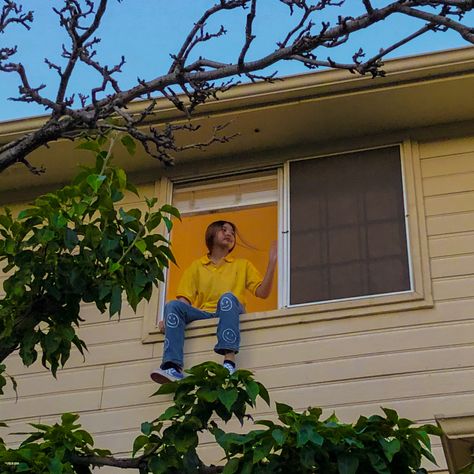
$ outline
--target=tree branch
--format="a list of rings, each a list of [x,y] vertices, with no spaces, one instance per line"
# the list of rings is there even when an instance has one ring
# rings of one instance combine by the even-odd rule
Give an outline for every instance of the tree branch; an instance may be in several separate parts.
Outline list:
[[[245,60],[255,38],[256,0],[220,0],[205,11],[191,29],[171,63],[168,73],[147,81],[139,79],[134,87],[122,91],[116,77],[125,62],[123,57],[115,67],[102,66],[95,57],[100,39],[94,36],[106,12],[107,0],[84,0],[85,6],[74,0],[64,0],[64,7],[56,12],[71,41],[70,49],[63,48],[63,57],[68,58],[64,71],[51,60],[47,60],[48,67],[56,70],[61,78],[54,100],[44,96],[45,85],[34,87],[30,84],[23,64],[4,63],[17,49],[0,48],[0,71],[17,73],[20,79],[20,96],[14,100],[39,104],[51,112],[50,118],[41,128],[0,148],[0,172],[15,163],[25,163],[28,154],[51,141],[81,133],[107,128],[106,119],[117,115],[124,120],[123,127],[140,141],[149,152],[167,164],[172,163],[172,155],[186,148],[175,143],[171,128],[143,130],[136,127],[142,123],[144,116],[138,114],[140,120],[128,120],[125,111],[128,104],[138,99],[161,96],[166,98],[189,119],[195,108],[211,99],[216,99],[224,92],[237,84],[232,79],[243,74],[253,80],[274,81],[276,76],[257,73],[284,60],[300,61],[308,68],[321,67],[345,69],[351,72],[362,74],[383,75],[382,59],[397,48],[428,32],[449,29],[458,32],[469,44],[474,44],[474,29],[460,21],[466,13],[474,10],[474,0],[401,0],[387,2],[385,6],[374,8],[370,0],[361,0],[365,11],[356,18],[340,15],[335,23],[323,22],[318,32],[313,32],[315,24],[310,15],[330,7],[341,8],[345,0],[321,0],[311,5],[305,0],[279,0],[290,8],[292,14],[297,8],[302,14],[274,50],[251,61]],[[380,50],[368,60],[361,60],[366,55],[361,48],[353,55],[352,62],[337,62],[329,58],[321,61],[316,54],[319,49],[336,47],[347,41],[353,34],[386,20],[393,15],[402,15],[426,22],[417,31]],[[189,57],[198,45],[217,38],[227,33],[223,25],[214,34],[206,31],[207,22],[219,14],[241,8],[248,9],[243,46],[234,60],[224,63],[209,57],[200,57],[187,65]],[[74,96],[67,97],[68,84],[78,61],[95,70],[100,78],[99,85],[91,89],[90,94],[78,93],[82,107],[74,108]],[[19,23],[27,27],[33,18],[31,12],[23,16],[16,2],[8,0],[0,18],[0,33],[14,13]],[[151,115],[152,110],[146,110],[145,117]],[[182,91],[185,96],[179,96],[176,91]],[[105,95],[110,86],[111,92]]]
[[[139,469],[143,468],[144,472],[148,472],[147,465],[147,460],[151,455],[146,455],[135,458],[117,458],[110,456],[98,456],[76,455],[72,455],[70,458],[70,462],[74,465],[78,466],[97,467],[105,467],[103,466],[116,467],[122,469]],[[197,474],[218,474],[223,472],[223,466],[215,466],[213,465],[207,466],[202,463]]]

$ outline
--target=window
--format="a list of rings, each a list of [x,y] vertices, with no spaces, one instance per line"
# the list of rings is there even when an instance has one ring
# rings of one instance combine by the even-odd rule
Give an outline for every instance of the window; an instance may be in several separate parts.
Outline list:
[[[294,161],[289,164],[290,252],[289,282],[289,305],[334,300],[407,291],[411,290],[400,152],[399,146],[319,158]]]
[[[318,318],[336,318],[424,308],[433,306],[420,167],[417,143],[406,141],[401,144],[315,157],[308,157],[277,163],[274,170],[189,182],[171,182],[164,177],[156,187],[160,203],[171,199],[182,213],[183,221],[175,225],[171,239],[181,268],[171,267],[167,280],[167,286],[154,295],[146,310],[144,341],[156,341],[157,308],[173,297],[181,273],[191,262],[206,252],[203,236],[206,226],[212,221],[224,218],[235,222],[246,240],[258,250],[237,247],[234,254],[252,260],[262,273],[266,269],[268,247],[273,240],[279,241],[278,282],[274,282],[272,296],[267,300],[249,299],[247,313],[258,313],[242,319],[247,328],[289,324],[289,319],[281,316],[299,315],[298,322],[310,322]],[[214,328],[204,323],[192,328],[192,335],[211,334]]]
[[[171,265],[167,278],[165,301],[175,298],[178,284],[183,271],[195,260],[207,253],[204,241],[205,230],[210,223],[217,220],[228,220],[236,224],[239,234],[236,247],[232,252],[235,257],[249,259],[263,274],[266,269],[269,245],[277,239],[278,223],[278,213],[277,176],[275,171],[230,180],[176,185],[173,191],[173,203],[181,212],[182,222],[175,220],[171,236],[173,251],[180,266]],[[264,300],[248,295],[246,312],[258,312],[278,309],[276,275],[272,292],[268,298]]]

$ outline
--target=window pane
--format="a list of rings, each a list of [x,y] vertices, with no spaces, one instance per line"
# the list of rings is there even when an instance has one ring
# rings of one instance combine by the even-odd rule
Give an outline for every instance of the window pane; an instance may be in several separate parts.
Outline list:
[[[399,147],[386,148],[290,163],[290,304],[297,304],[410,290],[402,180]]]

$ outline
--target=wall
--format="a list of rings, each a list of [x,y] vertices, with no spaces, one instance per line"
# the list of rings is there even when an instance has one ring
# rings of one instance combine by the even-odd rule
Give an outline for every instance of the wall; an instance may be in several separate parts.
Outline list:
[[[322,406],[328,414],[334,410],[345,421],[352,421],[362,414],[374,414],[382,405],[394,408],[404,416],[422,422],[433,422],[435,414],[452,414],[472,411],[474,404],[474,199],[474,138],[420,142],[421,170],[429,248],[434,307],[403,312],[328,320],[306,324],[269,327],[244,333],[239,365],[255,371],[256,377],[270,388],[272,399],[291,404],[301,410],[312,404]],[[148,378],[149,371],[157,365],[161,352],[161,343],[141,344],[143,310],[135,316],[130,309],[125,309],[120,322],[110,321],[85,304],[83,314],[87,321],[80,330],[89,347],[86,362],[75,353],[65,369],[60,371],[56,381],[38,365],[26,370],[15,355],[8,360],[8,370],[18,381],[20,398],[17,403],[11,390],[0,401],[0,418],[9,422],[11,431],[22,431],[28,422],[54,422],[60,412],[73,411],[80,413],[83,425],[95,435],[97,446],[109,448],[120,454],[128,453],[141,421],[156,418],[166,405],[166,398],[149,398],[156,387]],[[187,364],[192,365],[216,357],[209,351],[214,338],[206,336],[187,340]],[[204,439],[203,452],[206,459],[218,462],[221,456],[208,441]],[[440,443],[436,442],[433,449],[441,467],[432,467],[433,472],[446,472]],[[269,417],[273,410],[259,404],[257,416]]]

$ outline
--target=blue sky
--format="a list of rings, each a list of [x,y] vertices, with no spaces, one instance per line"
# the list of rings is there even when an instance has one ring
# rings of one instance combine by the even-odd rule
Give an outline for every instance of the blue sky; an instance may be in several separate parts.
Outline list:
[[[119,79],[122,88],[134,86],[137,76],[147,80],[167,71],[170,61],[169,54],[177,52],[184,37],[204,10],[214,4],[215,0],[124,0],[120,3],[112,0],[98,35],[103,39],[98,47],[98,58],[110,65],[117,63],[122,53],[127,60]],[[11,28],[0,37],[0,46],[18,45],[19,51],[13,59],[24,64],[32,85],[48,84],[46,92],[52,95],[58,80],[57,74],[49,70],[44,61],[46,57],[59,64],[63,61],[60,57],[62,43],[67,43],[68,39],[59,27],[59,20],[50,8],[62,5],[61,0],[24,0],[25,8],[35,10],[35,21],[30,32],[18,26]],[[403,34],[410,34],[423,24],[413,20],[396,17],[354,36],[349,43],[335,49],[318,51],[318,56],[325,59],[329,55],[336,60],[348,62],[355,51],[362,46],[370,55],[389,45]],[[295,20],[288,15],[288,7],[277,0],[259,0],[255,30],[257,37],[248,55],[249,60],[268,53],[274,49],[276,42],[284,37],[284,33]],[[229,30],[225,36],[205,44],[196,54],[222,61],[236,60],[242,45],[246,14],[240,10],[218,16],[209,26],[210,31],[216,31],[221,23]],[[44,110],[38,106],[9,101],[8,97],[17,96],[18,80],[15,75],[0,73],[0,121],[42,114]],[[438,33],[429,34],[394,52],[390,57],[395,57],[466,46],[466,42],[455,33]],[[84,68],[79,68],[71,84],[70,92],[86,92],[99,83],[98,77]],[[333,7],[327,11],[326,16],[315,16],[316,25],[323,20],[334,19],[340,14],[356,16],[362,12],[360,0],[347,0],[344,9]],[[274,67],[280,75],[288,75],[307,71],[301,64],[285,62]],[[374,6],[383,6],[387,1],[373,0]],[[474,14],[466,19],[472,26]]]

